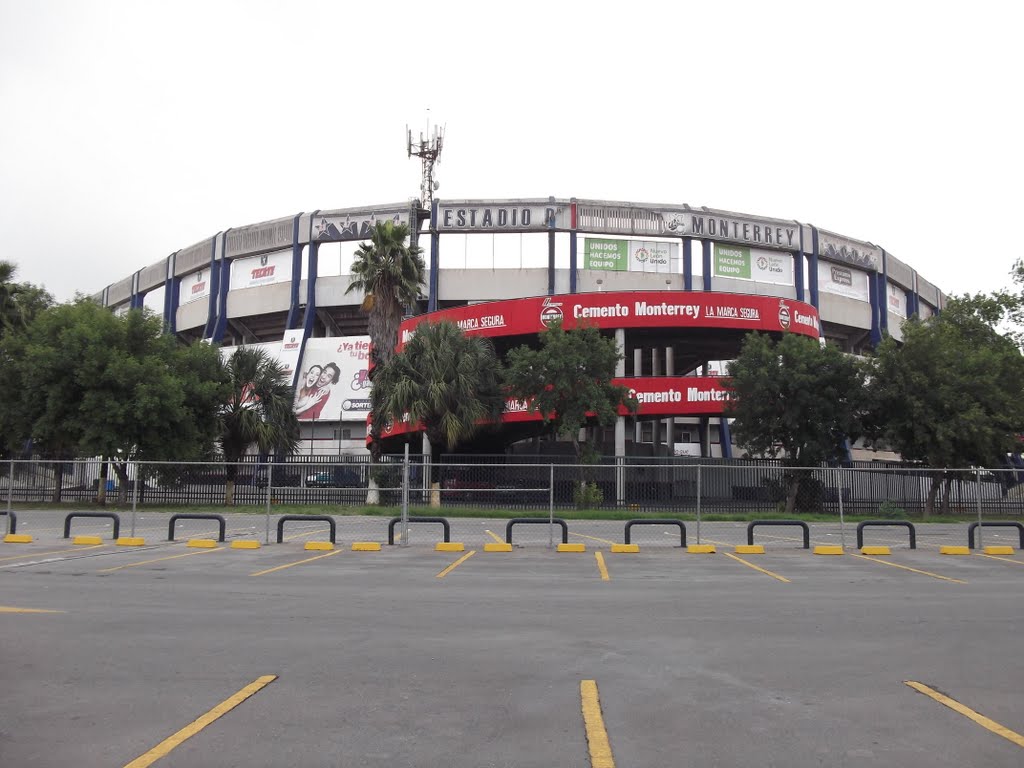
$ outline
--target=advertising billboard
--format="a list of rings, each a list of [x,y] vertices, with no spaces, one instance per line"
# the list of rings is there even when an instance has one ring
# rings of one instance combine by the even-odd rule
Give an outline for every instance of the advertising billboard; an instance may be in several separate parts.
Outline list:
[[[672,263],[678,261],[679,244],[667,242],[586,238],[584,242],[584,268],[598,270],[667,273],[672,272]]]
[[[850,267],[818,261],[818,286],[820,292],[843,296],[865,302],[870,302],[869,277],[867,273]]]
[[[713,254],[713,276],[778,284],[793,285],[793,258],[787,253],[775,252],[752,248],[715,243]]]
[[[290,251],[279,251],[262,255],[237,259],[231,262],[231,280],[230,284],[232,289],[242,289],[290,281],[292,277],[292,255]]]
[[[312,338],[307,341],[296,387],[295,404],[296,415],[300,421],[365,421],[370,409],[370,384],[368,373],[370,341],[369,336],[347,336],[328,338]]]
[[[399,349],[409,340],[419,322],[447,320],[454,322],[467,334],[495,337],[538,334],[554,321],[561,320],[567,329],[586,323],[599,328],[722,328],[776,332],[788,331],[818,338],[818,313],[812,306],[803,302],[775,297],[726,293],[702,294],[674,291],[625,291],[578,294],[567,294],[488,302],[442,310],[406,320],[400,326]]]
[[[905,318],[907,312],[906,293],[901,287],[893,283],[889,282],[887,285],[887,307],[889,312]]]
[[[179,285],[179,306],[189,303],[196,300],[207,298],[210,292],[210,268],[205,268],[181,277]]]

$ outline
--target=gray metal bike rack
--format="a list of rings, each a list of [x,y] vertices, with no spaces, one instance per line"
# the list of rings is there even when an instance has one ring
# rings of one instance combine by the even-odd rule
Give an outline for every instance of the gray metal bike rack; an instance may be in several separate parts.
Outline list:
[[[408,516],[407,521],[411,524],[415,523],[419,524],[428,523],[440,524],[443,528],[443,541],[446,543],[450,542],[450,525],[447,519],[442,517],[424,516]],[[394,532],[396,525],[402,521],[402,517],[394,517],[389,521],[388,530],[388,545],[394,545]]]
[[[283,543],[283,534],[285,522],[308,522],[312,521],[321,522],[326,522],[329,526],[329,540],[332,544],[336,544],[336,523],[333,517],[324,515],[284,515],[279,518],[277,522],[277,543]]]
[[[806,522],[798,520],[760,520],[749,523],[747,527],[747,541],[748,545],[754,545],[754,530],[756,527],[773,526],[797,526],[802,528],[803,532],[803,549],[810,549],[810,534],[809,527]]]
[[[539,524],[547,525],[550,523],[558,524],[562,530],[562,543],[568,543],[568,527],[566,521],[561,518],[513,518],[506,524],[506,543],[512,544],[512,530],[514,525],[519,524]]]
[[[968,545],[970,549],[975,549],[975,530],[980,526],[987,527],[1010,527],[1017,528],[1019,533],[1019,548],[1024,550],[1024,524],[1013,521],[996,521],[990,522],[984,521],[982,522],[974,522],[969,525],[968,530]]]
[[[906,527],[909,532],[910,549],[916,549],[916,529],[914,525],[908,521],[869,520],[858,523],[856,531],[857,543],[857,549],[863,548],[863,531],[865,527]]]
[[[643,518],[630,520],[625,523],[624,538],[624,544],[631,544],[631,530],[633,526],[640,525],[655,525],[676,526],[680,529],[681,539],[681,547],[687,547],[687,535],[685,525],[683,521],[676,519]]]
[[[188,513],[178,513],[171,516],[168,527],[168,541],[174,541],[175,526],[178,520],[188,519],[189,520],[212,520],[217,522],[219,526],[219,533],[218,542],[224,542],[226,535],[226,523],[225,519],[222,515],[214,514]]]
[[[76,512],[68,514],[65,518],[64,527],[64,539],[70,538],[70,530],[72,518],[96,518],[109,519],[113,521],[113,539],[119,538],[120,526],[120,518],[118,514],[109,512]]]

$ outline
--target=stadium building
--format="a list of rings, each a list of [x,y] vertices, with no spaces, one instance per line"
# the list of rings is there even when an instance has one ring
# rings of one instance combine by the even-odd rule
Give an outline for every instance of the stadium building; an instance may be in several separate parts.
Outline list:
[[[584,321],[615,337],[624,353],[616,379],[633,390],[641,404],[638,414],[595,436],[605,455],[732,457],[735,450],[724,415],[723,362],[735,356],[746,332],[801,333],[857,355],[871,349],[887,332],[899,340],[902,321],[915,314],[925,318],[941,310],[946,296],[912,267],[876,245],[803,223],[692,206],[548,198],[493,200],[434,200],[429,209],[414,202],[305,213],[225,230],[178,251],[101,290],[94,298],[116,312],[146,306],[163,315],[168,330],[183,340],[219,342],[227,354],[238,345],[262,345],[292,372],[305,454],[364,454],[369,400],[367,315],[361,310],[362,292],[349,292],[351,255],[377,222],[388,220],[408,224],[428,266],[422,297],[400,327],[400,346],[424,319],[452,319],[467,333],[491,337],[500,352],[530,339],[557,317],[568,327]],[[539,432],[539,420],[510,400],[500,429],[477,448],[491,452],[520,449]],[[410,426],[391,423],[384,444],[395,443]]]

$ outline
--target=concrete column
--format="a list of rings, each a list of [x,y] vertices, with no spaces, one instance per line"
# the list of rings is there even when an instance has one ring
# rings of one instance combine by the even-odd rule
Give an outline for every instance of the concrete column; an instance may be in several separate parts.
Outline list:
[[[699,436],[702,458],[709,458],[711,455],[710,440],[710,421],[707,416],[700,417],[699,432]]]
[[[675,430],[675,421],[674,417],[665,419],[665,441],[668,451],[669,456],[674,456]],[[675,376],[674,365],[674,349],[670,346],[665,347],[665,376]]]
[[[616,420],[614,431],[614,454],[616,458],[615,480],[616,490],[616,501],[617,505],[625,504],[625,472],[624,467],[626,424],[626,417],[620,416]],[[615,373],[616,377],[625,377],[626,370],[625,359],[626,341],[624,328],[615,330],[615,341],[621,357],[617,363]]]
[[[642,374],[642,367],[643,349],[638,347],[639,348],[634,349],[634,376],[637,377]],[[640,444],[641,430],[639,421],[634,418],[634,444]]]
[[[654,456],[660,455],[661,443],[661,420],[654,420],[652,423],[652,452]],[[660,376],[661,372],[659,354],[659,348],[655,346],[651,348],[651,364],[652,376]]]

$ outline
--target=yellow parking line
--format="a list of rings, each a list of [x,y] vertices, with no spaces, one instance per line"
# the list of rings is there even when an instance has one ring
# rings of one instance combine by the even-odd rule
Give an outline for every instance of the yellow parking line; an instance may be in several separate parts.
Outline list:
[[[71,552],[80,552],[101,547],[107,545],[101,544],[100,545],[80,546],[66,549],[41,552],[25,552],[21,554],[0,558],[0,562],[11,560],[17,560],[53,554],[59,554]]]
[[[32,614],[64,613],[62,611],[43,609],[20,608],[8,606],[0,606],[0,613],[4,614],[9,613],[34,613]]]
[[[785,583],[791,583],[790,580],[780,575],[766,569],[760,567],[746,560],[731,553],[725,552],[723,550],[722,554],[747,566],[753,569]]]
[[[892,567],[955,583],[965,584],[968,582],[961,580],[952,578],[926,571],[913,568],[888,561],[868,556],[852,553],[851,554],[855,557],[883,564]]]
[[[338,549],[324,554],[275,567],[250,574],[250,576],[259,576],[313,561],[339,554],[345,550]]]
[[[1009,729],[949,697],[921,683],[913,681],[904,681],[906,685],[955,711],[994,733],[1012,742],[1018,746],[1024,748],[1024,736]]]
[[[589,755],[592,768],[616,768],[602,714],[596,680],[582,680],[580,686],[581,708],[585,726]]]
[[[216,548],[190,552],[185,553],[126,564],[110,568],[98,570],[97,573],[105,573],[114,572],[119,570],[143,565],[158,562],[202,554],[206,554],[224,549],[223,547],[216,547]]]
[[[610,577],[602,554],[600,551],[595,552],[595,556],[602,581],[609,581]]]
[[[505,543],[504,540],[490,530],[485,530],[485,533],[492,537],[493,540],[498,543]]]
[[[146,768],[169,753],[176,747],[264,688],[278,678],[275,674],[260,677],[221,703],[144,754],[127,764],[124,768]]]
[[[475,550],[471,550],[436,575],[436,578],[442,578],[468,559],[475,554]]]
[[[975,556],[985,557],[1019,565],[1024,565],[1024,561],[1017,560],[1005,557],[998,556],[979,553],[971,553]]]
[[[574,532],[570,532],[570,535],[577,536],[591,540],[609,544],[610,545],[618,543],[613,541],[602,538],[586,535]]]

